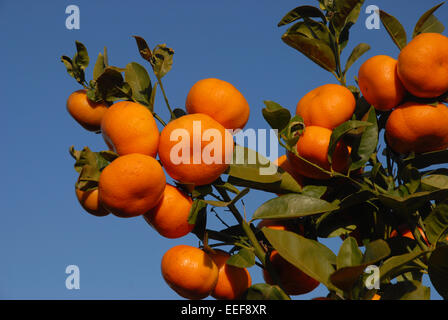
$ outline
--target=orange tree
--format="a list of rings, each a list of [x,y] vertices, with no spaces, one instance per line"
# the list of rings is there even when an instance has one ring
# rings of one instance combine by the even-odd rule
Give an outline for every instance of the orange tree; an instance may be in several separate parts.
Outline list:
[[[134,36],[141,57],[148,62],[156,79],[154,86],[145,67],[133,61],[123,68],[109,65],[106,49],[98,55],[91,80],[86,80],[85,71],[89,63],[87,48],[78,41],[74,58],[62,57],[68,72],[84,88],[68,101],[68,112],[87,130],[100,132],[107,126],[108,111],[118,112],[111,132],[102,132],[109,150],[94,152],[87,147],[81,150],[70,149],[79,176],[75,185],[79,200],[87,211],[100,217],[110,213],[123,217],[143,216],[157,229],[151,218],[157,211],[157,217],[170,232],[170,237],[181,237],[192,231],[200,241],[200,250],[171,250],[164,260],[163,274],[170,286],[183,297],[203,298],[209,295],[219,298],[274,299],[290,299],[290,295],[311,292],[319,282],[328,288],[328,299],[430,299],[430,289],[421,284],[423,275],[428,274],[432,285],[443,298],[448,298],[448,134],[448,62],[448,38],[440,34],[445,28],[433,14],[442,4],[425,12],[417,22],[409,43],[404,28],[394,16],[380,10],[381,22],[401,52],[396,58],[383,55],[370,58],[361,67],[353,84],[347,84],[347,70],[371,47],[363,42],[355,46],[344,65],[340,56],[348,44],[351,27],[356,23],[364,0],[319,0],[319,7],[304,5],[291,10],[278,23],[279,27],[290,25],[281,37],[283,41],[335,76],[339,84],[325,84],[312,90],[299,101],[294,116],[289,110],[270,100],[264,101],[263,116],[272,129],[277,130],[278,141],[287,154],[275,161],[279,166],[274,174],[261,174],[271,163],[254,150],[233,143],[214,148],[213,157],[232,161],[219,164],[198,163],[178,165],[170,156],[174,146],[170,137],[175,130],[181,128],[194,135],[189,139],[203,141],[202,131],[195,137],[194,120],[202,121],[206,127],[227,135],[226,128],[243,128],[250,113],[243,95],[229,83],[212,78],[195,84],[187,98],[186,109],[172,109],[161,80],[172,68],[174,51],[163,44],[151,49],[143,38]],[[251,189],[278,195],[263,204],[248,218],[242,201]],[[208,229],[207,216],[211,211],[219,217],[221,211],[230,211],[236,223],[222,230]],[[255,266],[262,268],[266,283],[251,284],[249,273],[237,270],[225,276],[220,273],[224,264],[234,268],[246,269]],[[153,108],[157,89],[161,91],[170,115],[170,120],[163,120]],[[334,237],[345,239],[335,254],[318,239]],[[174,181],[165,192],[166,180],[155,160],[158,154],[162,165]],[[118,101],[130,101],[119,106],[136,109],[120,116],[117,108],[111,108]],[[364,272],[371,264],[379,268],[376,279]],[[164,128],[160,135],[153,123],[155,118]],[[193,160],[196,154],[187,148],[182,150]],[[207,275],[207,288],[200,280],[203,274]],[[89,206],[84,198],[81,193],[89,194]],[[229,252],[214,248],[230,246]],[[182,267],[190,276],[182,278]],[[118,144],[130,150],[123,153]],[[225,258],[216,263],[217,254]],[[116,214],[131,209],[131,214]],[[129,158],[142,159],[138,161],[125,161]]]

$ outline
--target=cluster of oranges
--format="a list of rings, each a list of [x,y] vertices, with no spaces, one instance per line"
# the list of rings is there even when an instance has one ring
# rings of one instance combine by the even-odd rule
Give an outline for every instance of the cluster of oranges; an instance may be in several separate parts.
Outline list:
[[[216,79],[204,79],[196,83],[189,92],[186,101],[186,109],[188,114],[172,120],[160,132],[152,112],[141,104],[130,101],[119,101],[110,106],[104,103],[94,103],[88,99],[86,90],[79,90],[70,95],[67,102],[67,109],[72,116],[81,126],[90,131],[101,132],[107,146],[119,156],[101,171],[97,188],[86,191],[76,189],[77,198],[86,211],[97,216],[104,216],[110,213],[118,217],[127,218],[140,216],[162,236],[170,239],[183,237],[192,231],[195,226],[187,221],[194,201],[188,194],[176,186],[167,183],[165,172],[173,179],[186,186],[199,186],[212,183],[226,170],[233,153],[233,137],[227,129],[240,129],[244,127],[249,117],[249,106],[243,95],[230,83]],[[226,264],[229,254],[220,250],[205,251],[195,247],[184,245],[179,245],[168,250],[161,261],[162,275],[170,287],[183,297],[193,299],[201,299],[211,295],[218,299],[239,299],[251,284],[250,273],[245,269],[234,267]],[[209,130],[219,133],[222,138],[230,138],[231,144],[220,144],[223,148],[214,148],[211,152],[214,157],[222,160],[211,163],[192,161],[199,155],[200,159],[210,137],[203,134]],[[174,161],[173,152],[184,157],[181,163]],[[178,139],[182,138],[182,148],[177,151]],[[187,137],[175,133],[179,129],[186,133]],[[193,144],[199,140],[200,150]],[[199,124],[200,131],[194,127]]]
[[[386,123],[385,138],[391,149],[400,154],[415,153],[422,153],[446,149],[448,145],[448,109],[444,104],[433,101],[448,92],[448,38],[442,34],[434,33],[422,33],[409,42],[401,51],[397,59],[384,55],[375,56],[369,59],[359,68],[358,81],[361,92],[366,100],[378,110],[391,112]]]

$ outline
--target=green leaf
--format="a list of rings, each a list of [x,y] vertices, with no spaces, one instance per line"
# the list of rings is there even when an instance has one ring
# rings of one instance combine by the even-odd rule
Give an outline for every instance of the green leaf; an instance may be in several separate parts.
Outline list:
[[[62,56],[61,58],[61,62],[63,62],[69,75],[73,77],[75,77],[75,73],[73,64],[72,59],[66,56]]]
[[[428,264],[428,271],[430,280],[434,287],[437,291],[444,299],[448,299],[448,245],[442,245],[435,249],[432,253],[429,259]]]
[[[148,45],[147,44],[144,38],[137,36],[132,36],[135,38],[137,46],[139,50],[139,52],[142,58],[149,62],[151,61],[152,56],[152,52]]]
[[[324,245],[314,240],[308,239],[292,232],[272,229],[264,227],[262,231],[269,242],[278,252],[283,258],[314,279],[323,284],[330,290],[340,291],[329,281],[330,275],[335,271],[336,257],[332,251]]]
[[[381,10],[380,11],[380,18],[383,24],[391,38],[396,45],[401,50],[406,46],[407,42],[407,36],[404,28],[400,22],[393,16]]]
[[[381,300],[430,300],[430,288],[422,285],[419,281],[412,280],[414,281],[405,281],[399,282],[395,284],[387,284],[381,297]]]
[[[346,20],[345,25],[341,32],[340,31],[339,42],[340,52],[342,52],[345,48],[348,43],[349,38],[349,34],[351,27],[357,22],[363,3],[364,5],[364,0],[360,0],[362,1],[358,1],[358,3],[353,9],[348,16]]]
[[[76,42],[75,41],[76,45],[77,52],[73,58],[73,62],[79,69],[84,70],[88,67],[89,63],[89,58],[88,53],[86,48],[81,42],[77,41]]]
[[[351,159],[350,171],[356,170],[362,167],[368,161],[370,157],[375,151],[377,147],[379,138],[378,137],[378,126],[377,122],[376,113],[374,107],[370,107],[370,109],[368,112],[368,116],[366,121],[372,124],[372,125],[365,128],[360,137],[352,146],[352,151],[350,155]]]
[[[207,203],[203,200],[199,199],[195,199],[193,202],[192,206],[189,213],[188,222],[190,224],[196,224],[196,221],[200,212],[201,211],[206,209],[207,205]]]
[[[126,66],[125,71],[125,80],[131,88],[132,92],[132,96],[135,100],[144,105],[150,107],[151,101],[151,94],[152,90],[150,78],[145,68],[139,64],[135,62],[131,62]]]
[[[348,59],[346,63],[345,70],[344,68],[343,74],[347,74],[346,73],[353,64],[365,53],[371,48],[370,45],[369,45],[365,43],[360,43],[354,48]]]
[[[246,248],[243,248],[239,250],[237,254],[232,255],[226,262],[226,264],[240,268],[247,268],[252,267],[255,263],[255,255],[253,251]]]
[[[101,97],[105,101],[113,102],[119,100],[127,98],[131,95],[131,89],[129,85],[125,83],[123,78],[120,72],[116,68],[112,67],[107,67],[102,74],[98,77],[96,81],[97,87],[97,95]]]
[[[157,81],[152,88],[152,89],[149,101],[149,106],[148,106],[153,112],[154,108],[156,94],[158,83]],[[176,116],[175,110],[176,112],[176,108],[173,112]]]
[[[372,126],[372,123],[364,121],[354,120],[350,120],[343,123],[334,129],[332,132],[328,149],[328,159],[331,164],[332,162],[332,156],[334,152],[339,141],[347,134],[353,130],[357,129],[358,128]]]
[[[404,254],[391,257],[384,262],[380,269],[380,279],[392,279],[398,275],[396,270],[401,270],[401,268],[426,253],[426,251],[422,251],[417,251]]]
[[[339,34],[347,23],[348,18],[352,19],[358,16],[356,14],[352,15],[351,14],[354,9],[360,10],[360,2],[362,6],[363,1],[357,0],[340,0],[338,1],[334,1],[335,7],[335,11],[333,16],[331,19],[331,23],[333,27],[337,34]],[[359,16],[359,10],[358,13]]]
[[[233,160],[229,167],[227,173],[229,176],[228,183],[239,186],[255,188],[255,189],[278,193],[291,192],[301,192],[301,187],[290,175],[285,172],[278,172],[277,167],[262,155],[251,149],[236,145],[234,151]]]
[[[286,194],[269,200],[260,206],[254,213],[252,219],[269,219],[294,218],[312,215],[337,210],[338,206],[324,200],[299,194]]]
[[[434,174],[427,176],[421,180],[422,189],[426,191],[429,191],[441,189],[448,189],[448,176],[444,175]]]
[[[338,253],[336,262],[337,264],[337,270],[345,267],[355,266],[361,264],[363,259],[363,254],[359,248],[356,239],[352,237],[347,237],[342,244]]]
[[[302,195],[303,195],[315,198],[322,198],[322,197],[326,192],[328,188],[327,186],[322,186],[306,185],[302,190]]]
[[[105,68],[106,68],[104,57],[100,52],[99,54],[95,64],[93,71],[93,80],[97,80],[98,77],[103,73]]]
[[[263,283],[259,283],[251,286],[248,290],[245,296],[245,300],[290,300],[289,296],[285,294],[283,290],[279,287],[275,285],[275,286]]]
[[[378,199],[385,205],[390,208],[392,208],[402,212],[412,212],[419,209],[421,205],[428,201],[435,200],[442,200],[448,197],[448,189],[442,189],[438,190],[432,191],[417,192],[411,195],[401,197],[396,195],[390,195],[382,194],[378,195]]]
[[[249,193],[250,189],[248,187],[237,194],[232,200],[227,202],[223,201],[205,200],[201,200],[207,204],[218,207],[227,207],[231,205],[233,205],[248,193]]]
[[[172,68],[174,51],[173,49],[167,47],[166,44],[162,44],[156,46],[153,50],[150,62],[153,67],[154,72],[157,78],[160,79],[164,77]]]
[[[429,242],[434,245],[438,240],[443,240],[442,236],[447,233],[448,227],[448,201],[443,203],[439,203],[424,220],[425,232]]]
[[[448,163],[448,150],[442,150],[440,151],[435,151],[416,155],[414,154],[403,160],[403,165],[410,164],[418,169],[420,169],[434,165],[443,165]]]
[[[281,20],[278,24],[278,27],[288,24],[300,19],[309,18],[321,18],[323,23],[325,24],[326,22],[326,18],[323,12],[317,8],[313,6],[305,5],[306,6],[301,6],[297,7],[286,14]]]
[[[289,110],[272,101],[263,101],[266,107],[262,109],[262,113],[264,118],[269,124],[271,128],[276,129],[280,131],[284,129],[288,124],[291,118],[291,114]]]
[[[369,242],[366,246],[365,252],[364,254],[363,263],[369,264],[373,264],[387,257],[391,254],[391,250],[386,241],[380,239]]]
[[[420,34],[430,32],[441,33],[445,30],[443,25],[433,14],[438,8],[444,4],[444,2],[441,3],[435,6],[423,14],[419,19],[415,26],[413,33],[413,37],[415,37]]]
[[[326,41],[310,38],[300,33],[291,32],[287,32],[282,36],[282,40],[288,45],[297,50],[306,56],[314,62],[326,70],[332,72],[334,72],[336,68],[336,60],[333,51]]]

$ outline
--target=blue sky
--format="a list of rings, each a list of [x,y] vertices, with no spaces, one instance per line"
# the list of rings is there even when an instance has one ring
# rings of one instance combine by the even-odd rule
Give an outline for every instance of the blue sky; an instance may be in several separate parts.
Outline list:
[[[140,57],[132,35],[143,36],[152,47],[163,42],[175,50],[173,69],[163,80],[171,106],[183,107],[188,90],[201,78],[215,77],[231,82],[244,94],[251,107],[251,116],[246,128],[268,128],[261,114],[264,100],[273,100],[293,111],[299,99],[308,91],[320,85],[335,81],[331,75],[282,42],[280,38],[284,30],[275,26],[287,11],[301,4],[317,4],[317,1],[274,1],[260,0],[230,1],[182,0],[160,1],[43,1],[37,2],[2,0],[0,4],[0,29],[2,68],[1,87],[4,147],[0,161],[2,171],[0,241],[0,299],[180,299],[164,282],[160,273],[160,261],[164,252],[173,246],[182,243],[198,245],[197,237],[191,235],[175,240],[163,239],[140,218],[122,219],[112,216],[97,218],[83,212],[74,195],[74,184],[77,177],[68,149],[73,144],[78,150],[87,145],[94,150],[106,150],[102,137],[85,131],[70,117],[65,108],[66,98],[80,86],[66,73],[60,55],[74,56],[76,39],[83,42],[89,51],[91,66],[87,71],[90,78],[95,57],[107,46],[110,64],[123,67],[132,60],[149,67]],[[348,76],[350,85],[361,63],[374,54],[385,54],[396,57],[399,52],[381,25],[380,30],[368,30],[363,23],[368,16],[362,11],[359,22],[352,30],[350,43],[345,52],[343,61],[359,42],[368,42],[373,48],[353,66]],[[367,0],[365,6],[373,4],[398,17],[410,35],[419,15],[441,1]],[[72,264],[79,266],[81,275],[81,290],[67,290],[65,286],[65,268]],[[80,30],[68,30],[65,26],[65,8],[71,4],[79,5],[81,15]],[[246,200],[248,216],[269,197],[258,192],[250,192]],[[321,285],[311,293],[295,298],[306,299],[327,294],[326,288]],[[156,109],[167,120],[163,99],[159,91],[156,101]],[[254,284],[262,281],[260,269],[256,267],[250,269]],[[435,13],[443,22],[448,15],[446,4]],[[340,241],[325,241],[333,250],[337,250]],[[211,214],[210,226],[222,227]],[[431,298],[440,299],[438,295],[433,289]]]

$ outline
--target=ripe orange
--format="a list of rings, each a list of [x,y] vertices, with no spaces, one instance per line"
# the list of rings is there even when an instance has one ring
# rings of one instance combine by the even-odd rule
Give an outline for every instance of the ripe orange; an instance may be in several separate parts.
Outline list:
[[[75,188],[76,195],[79,202],[84,209],[86,211],[91,214],[95,216],[99,216],[99,217],[108,215],[109,213],[101,204],[99,201],[98,196],[98,189],[95,189],[87,191],[83,191],[79,189]]]
[[[287,157],[287,155],[283,155],[274,161],[274,164],[281,168],[286,172],[289,173],[302,187],[304,184],[304,180],[305,178],[296,171]]]
[[[241,299],[243,295],[251,285],[251,278],[247,268],[240,268],[225,264],[230,257],[229,253],[219,250],[215,250],[215,253],[210,253],[209,255],[217,266],[218,268],[218,280],[215,287],[210,295],[216,299],[229,300]]]
[[[283,230],[281,231],[289,230],[289,229],[286,225],[286,223],[281,221],[282,220],[270,219],[261,219],[257,225],[258,230],[259,229],[262,229],[263,227],[267,227],[271,229],[278,230]]]
[[[332,131],[326,128],[315,126],[307,126],[298,141],[296,146],[298,155],[310,162],[315,164],[328,171],[330,170],[330,164],[328,160],[328,150]],[[294,155],[293,153],[289,152],[288,154],[288,158],[296,172],[304,176],[315,179],[328,179],[329,175],[312,166]],[[349,161],[349,152],[347,146],[340,140],[333,153],[332,164],[334,171],[339,172],[344,172],[348,169]]]
[[[415,240],[413,233],[411,231],[408,226],[404,225],[400,225],[398,228],[398,232],[397,230],[393,230],[390,235],[390,238],[399,237],[404,237],[410,239]],[[429,245],[429,243],[425,234],[423,230],[422,230],[419,226],[418,229],[424,241]]]
[[[275,249],[271,254],[269,258],[280,279],[280,281],[286,293],[290,295],[297,295],[304,294],[310,292],[316,288],[319,284],[319,282],[312,278],[290,263],[280,256],[280,255]],[[269,284],[274,284],[269,274],[266,270],[263,270],[263,276],[265,281]]]
[[[385,55],[377,55],[364,62],[361,66],[358,73],[358,82],[360,90],[366,101],[370,104],[374,106],[377,110],[386,111],[390,110],[397,106],[403,99],[406,92],[403,85],[398,77],[397,70],[397,60]]]
[[[152,209],[143,215],[144,219],[162,236],[173,239],[182,237],[191,232],[194,227],[194,225],[187,222],[192,204],[192,199],[174,186],[167,184],[164,191],[161,201]]]
[[[438,33],[422,33],[409,42],[401,51],[398,57],[398,66],[397,64],[398,75],[405,88],[412,94],[418,97],[427,98],[437,97],[448,91],[448,37]]]
[[[110,163],[101,173],[99,181],[99,198],[104,207],[116,216],[125,218],[138,216],[145,213],[157,205],[161,199],[165,188],[166,182],[165,175],[162,168],[157,160],[152,157],[146,155],[134,153],[119,157]]]
[[[386,131],[385,136],[388,143],[391,148],[398,153],[406,154],[411,152],[420,153],[446,149],[448,146],[448,109],[443,103],[436,106],[413,102],[407,102],[393,110],[388,119],[386,125]]]
[[[354,96],[350,90],[343,86],[336,84],[326,84],[310,91],[297,103],[296,114],[302,117],[306,126],[318,126],[330,129],[333,129],[351,118],[355,109],[356,103]]]
[[[211,183],[219,177],[228,167],[231,161],[233,153],[233,137],[223,126],[206,114],[197,113],[197,114],[186,115],[169,122],[166,127],[162,130],[159,147],[159,157],[167,173],[174,179],[186,184],[203,185]]]
[[[381,300],[381,296],[377,294],[374,294],[374,295],[371,300]]]
[[[101,123],[101,127],[104,140],[109,147],[121,156],[132,153],[139,153],[155,157],[157,153],[159,138],[159,131],[156,123],[151,111],[144,106],[140,104],[128,101],[120,101],[111,106],[105,114]]]
[[[73,92],[69,97],[66,104],[67,109],[70,114],[81,126],[87,130],[92,131],[99,131],[100,129],[102,119],[104,115],[108,109],[108,105],[104,103],[97,103],[90,101],[87,97],[87,90],[84,89]]]
[[[162,276],[168,285],[181,296],[188,299],[202,299],[210,295],[218,280],[218,268],[208,254],[198,248],[186,245],[177,245],[166,252],[162,258],[161,267]]]
[[[228,82],[213,78],[208,78],[196,82],[190,90],[186,99],[186,109],[189,114],[199,113],[203,113],[208,115],[217,121],[227,129],[242,129],[249,119],[250,109],[248,103],[245,98],[238,89]]]

